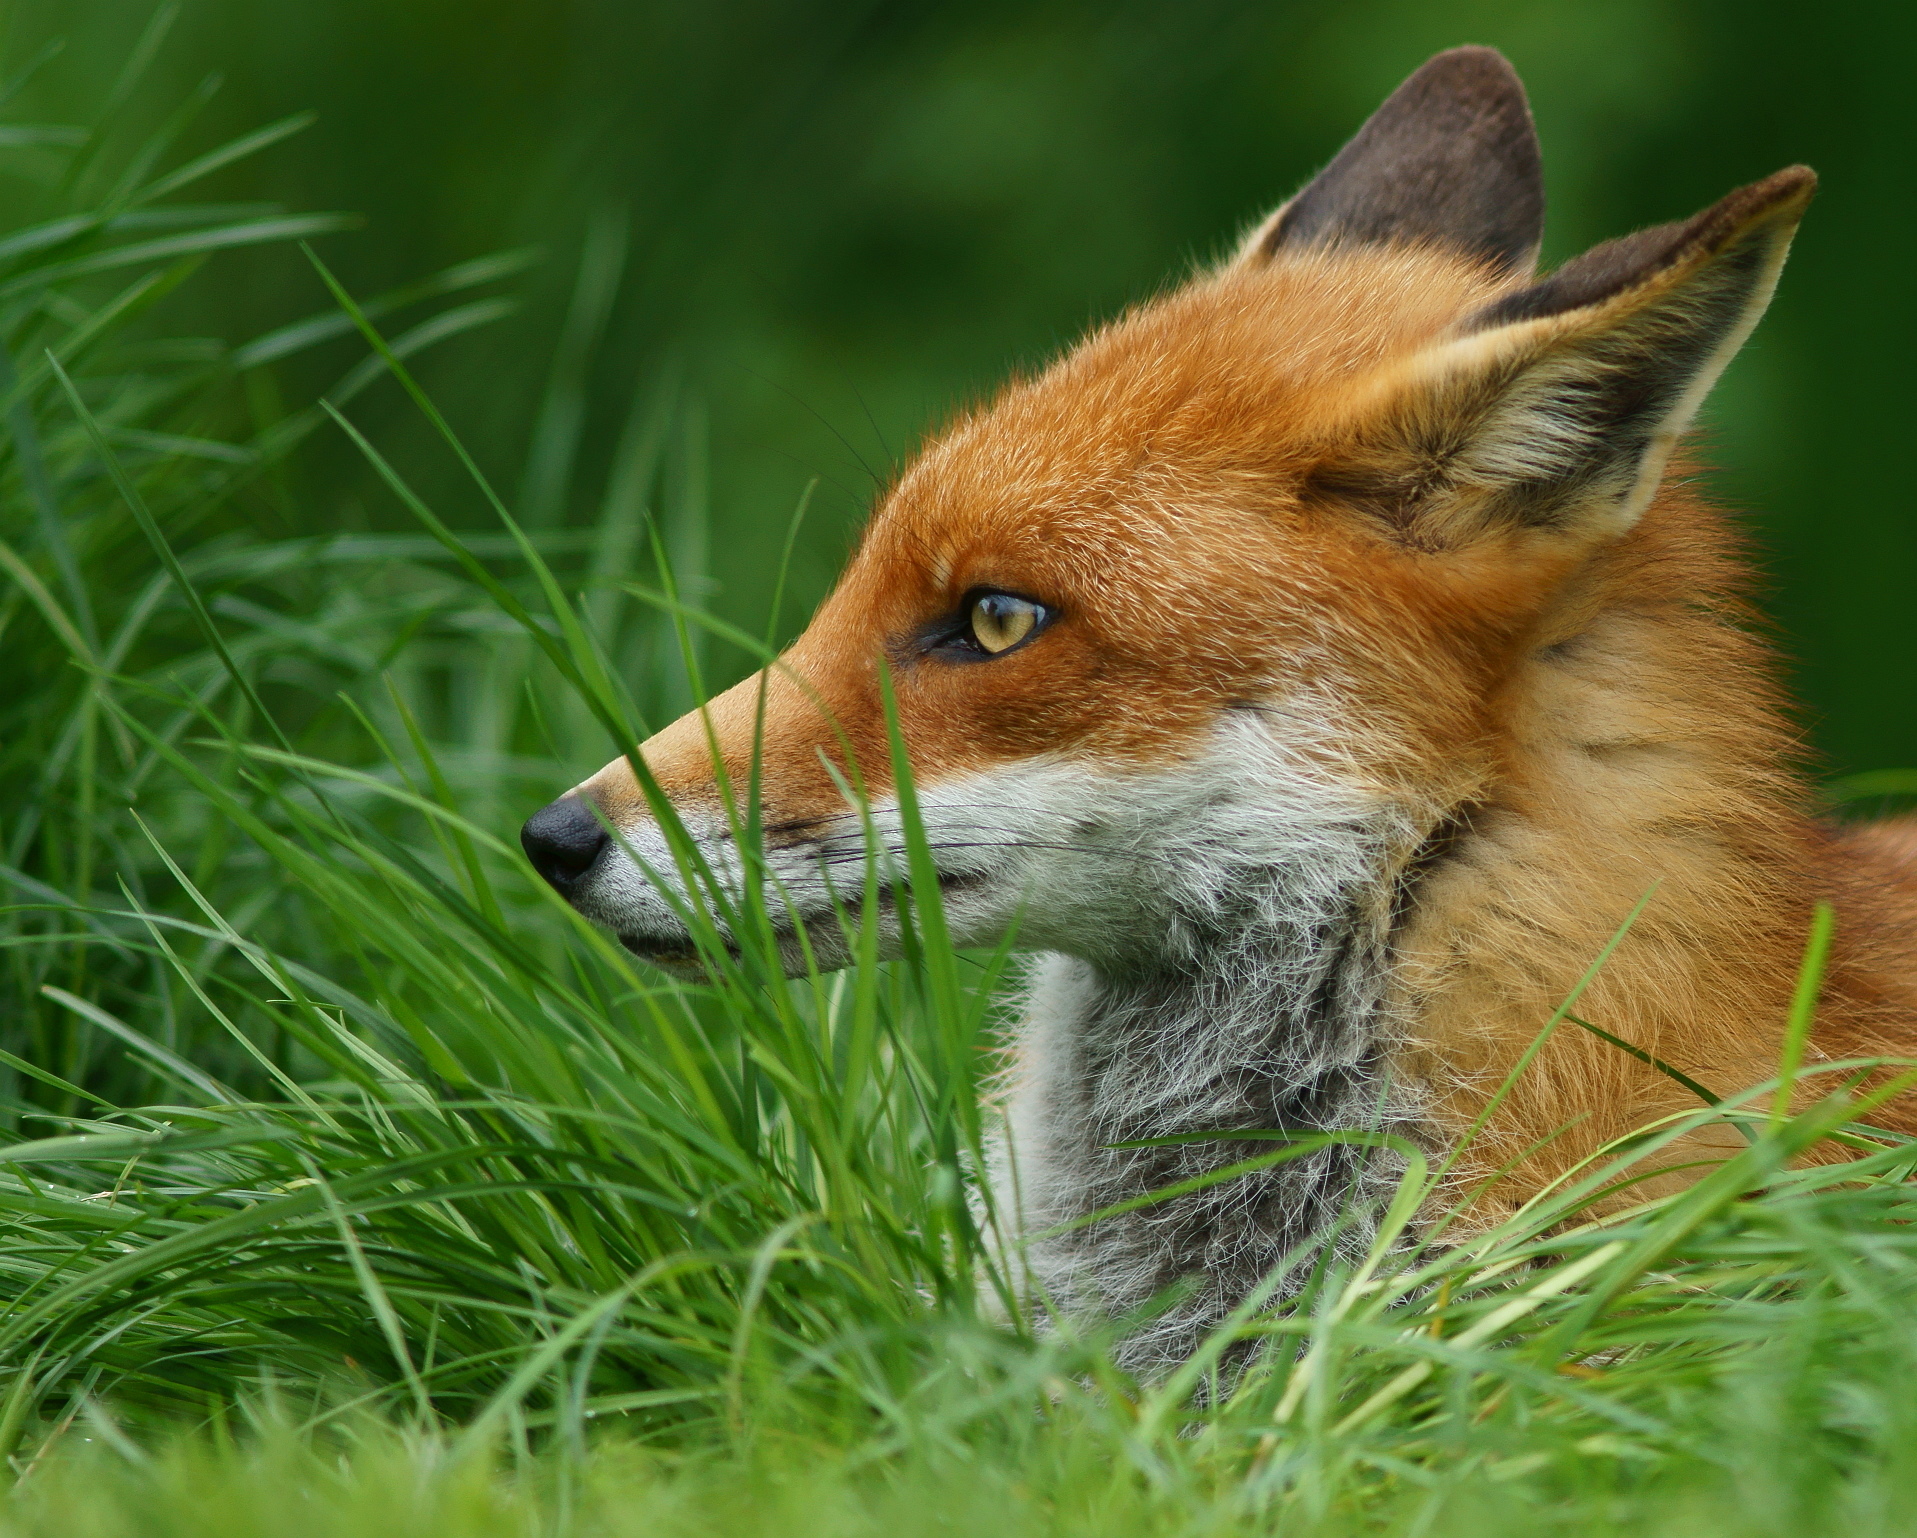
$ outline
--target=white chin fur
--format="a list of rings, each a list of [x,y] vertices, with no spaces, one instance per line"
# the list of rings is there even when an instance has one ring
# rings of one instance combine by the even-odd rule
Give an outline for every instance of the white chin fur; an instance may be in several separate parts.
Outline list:
[[[1130,771],[1063,755],[1044,755],[919,787],[925,837],[940,875],[948,925],[959,944],[996,945],[1011,932],[1019,949],[1057,951],[1126,970],[1180,961],[1195,942],[1193,927],[1229,926],[1237,873],[1284,868],[1299,922],[1310,923],[1384,861],[1405,832],[1381,795],[1338,774],[1296,740],[1305,722],[1281,709],[1227,711],[1204,750],[1169,767]],[[869,865],[862,819],[851,810],[816,827],[769,840],[767,910],[783,930],[802,920],[820,964],[840,965],[848,953],[834,909],[858,914]],[[574,900],[582,914],[667,965],[692,946],[680,911],[687,906],[687,886],[661,829],[649,818],[626,828]],[[689,808],[685,823],[722,890],[737,898],[745,873],[723,814]],[[896,802],[871,810],[882,890],[905,871],[905,846]],[[888,896],[880,918],[884,950],[896,953],[897,919]],[[782,946],[789,969],[802,970],[804,954],[795,939]]]

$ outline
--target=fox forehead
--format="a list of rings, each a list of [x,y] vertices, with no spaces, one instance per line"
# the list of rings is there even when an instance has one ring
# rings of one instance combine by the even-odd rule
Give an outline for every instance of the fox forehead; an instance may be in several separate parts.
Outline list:
[[[875,646],[949,612],[974,588],[1006,588],[1062,609],[1079,645],[1053,644],[1042,672],[1055,689],[1079,680],[1104,691],[1109,708],[1118,685],[1151,696],[1149,746],[1164,749],[1216,708],[1219,695],[1267,681],[1277,666],[1299,683],[1318,665],[1397,668],[1366,635],[1457,621],[1444,602],[1442,574],[1408,567],[1388,542],[1300,504],[1304,476],[1348,431],[1354,401],[1368,397],[1395,360],[1414,355],[1510,282],[1442,249],[1367,248],[1304,251],[1281,260],[1207,275],[1099,330],[1035,378],[1008,386],[990,406],[957,423],[919,456],[874,515],[852,564],[796,653],[826,672],[848,670]],[[1028,694],[1042,683],[1036,655],[992,664],[1002,689]]]
[[[1507,285],[1468,260],[1438,249],[1370,247],[1304,251],[1273,262],[1208,274],[1096,331],[1038,377],[1008,386],[989,407],[960,421],[921,454],[874,517],[865,544],[880,549],[893,572],[917,559],[947,584],[976,577],[975,568],[1042,555],[1111,583],[1113,557],[1150,564],[1154,554],[1173,555],[1182,570],[1229,564],[1233,547],[1219,539],[1248,513],[1265,513],[1293,502],[1300,477],[1344,428],[1353,396],[1396,358],[1412,355]]]

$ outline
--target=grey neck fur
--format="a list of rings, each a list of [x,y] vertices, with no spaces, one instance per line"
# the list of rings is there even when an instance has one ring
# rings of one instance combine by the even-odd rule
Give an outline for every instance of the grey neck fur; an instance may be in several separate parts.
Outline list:
[[[1372,857],[1348,863],[1340,881],[1311,880],[1293,864],[1233,872],[1228,902],[1214,886],[1200,905],[1178,904],[1176,961],[1130,973],[1053,953],[1035,961],[1019,1044],[1022,1072],[1008,1111],[1016,1199],[1027,1235],[1256,1155],[1278,1151],[1271,1141],[1226,1139],[1155,1148],[1113,1149],[1112,1143],[1221,1131],[1369,1129],[1418,1136],[1415,1104],[1385,1082],[1379,1066],[1388,1031],[1386,1000],[1391,929],[1402,883],[1379,869],[1379,841],[1354,828],[1355,843]],[[1294,1284],[1325,1252],[1359,1255],[1372,1241],[1378,1203],[1403,1169],[1400,1157],[1377,1147],[1333,1146],[1027,1246],[1026,1261],[1048,1300],[1066,1310],[1112,1317],[1142,1308],[1174,1283],[1188,1288],[1173,1306],[1128,1331],[1117,1352],[1124,1365],[1150,1376],[1188,1357],[1209,1330],[1290,1257]]]

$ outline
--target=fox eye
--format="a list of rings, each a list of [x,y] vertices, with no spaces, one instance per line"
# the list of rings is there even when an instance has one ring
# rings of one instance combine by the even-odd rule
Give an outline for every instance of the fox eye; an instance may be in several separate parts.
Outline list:
[[[979,587],[966,592],[955,612],[919,631],[912,649],[919,654],[936,656],[951,662],[984,662],[1004,654],[1036,638],[1057,616],[1057,611],[1044,603],[1000,590]]]
[[[989,592],[978,595],[971,602],[968,615],[972,640],[986,653],[996,655],[1012,649],[1033,635],[1048,615],[1045,607],[1031,600],[1000,592]]]

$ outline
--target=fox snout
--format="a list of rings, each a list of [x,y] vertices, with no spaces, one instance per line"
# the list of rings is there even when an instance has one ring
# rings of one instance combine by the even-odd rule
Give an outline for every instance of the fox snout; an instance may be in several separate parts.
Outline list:
[[[850,958],[853,933],[861,922],[876,921],[881,955],[897,955],[909,857],[905,815],[895,795],[881,788],[863,797],[846,786],[833,805],[759,803],[756,818],[746,808],[743,778],[734,801],[721,747],[715,766],[696,783],[683,773],[649,805],[627,760],[621,759],[536,813],[522,829],[522,843],[535,869],[585,917],[616,935],[628,950],[671,971],[699,970],[695,927],[736,954],[742,928],[760,913],[786,971],[799,974],[810,964],[840,965]],[[947,920],[962,942],[989,944],[1003,936],[1035,886],[1035,856],[1086,836],[1086,818],[1077,816],[1074,833],[1042,803],[1080,800],[1048,790],[1043,773],[1029,778],[1023,797],[965,784],[929,788],[919,814]],[[649,760],[670,761],[653,740],[640,750]]]
[[[698,933],[736,954],[747,923],[775,945],[787,972],[802,972],[811,958],[838,966],[850,953],[842,935],[867,899],[868,875],[881,909],[893,909],[901,843],[882,747],[865,744],[876,763],[861,772],[862,757],[817,691],[788,668],[749,679],[663,730],[536,813],[522,829],[522,843],[535,869],[587,919],[614,934],[629,951],[673,971],[699,971]]]
[[[1057,751],[925,777],[907,807],[887,781],[852,794],[847,775],[836,805],[761,803],[758,820],[713,794],[722,781],[745,787],[725,771],[725,740],[708,734],[698,713],[641,748],[643,762],[662,768],[657,802],[640,795],[631,764],[622,758],[530,818],[521,837],[534,867],[586,918],[613,933],[629,951],[670,970],[696,974],[701,966],[695,928],[736,954],[742,923],[763,921],[787,973],[846,964],[864,924],[873,925],[880,956],[900,955],[911,899],[925,895],[908,880],[913,843],[929,857],[945,928],[958,944],[1061,952],[1111,975],[1185,971],[1233,948],[1250,914],[1313,946],[1370,866],[1418,843],[1416,819],[1396,800],[1325,765],[1313,711],[1224,706],[1184,752],[1165,762],[1117,764],[1091,753]],[[695,726],[720,765],[696,780],[674,762],[673,733],[689,739]],[[662,803],[670,830],[652,810]]]

